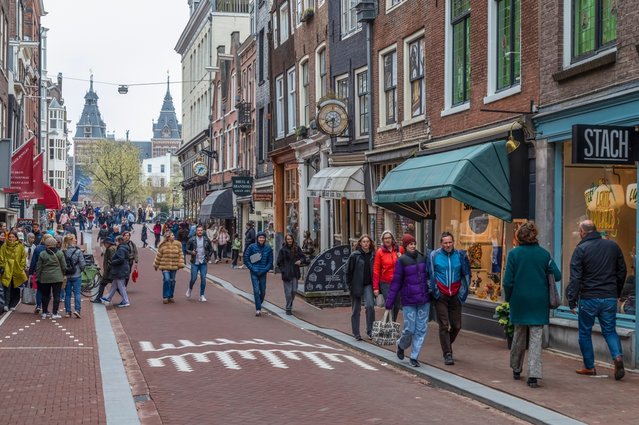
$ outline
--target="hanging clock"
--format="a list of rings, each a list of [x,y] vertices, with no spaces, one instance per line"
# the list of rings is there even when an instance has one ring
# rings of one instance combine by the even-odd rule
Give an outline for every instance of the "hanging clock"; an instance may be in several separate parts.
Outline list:
[[[337,136],[343,133],[348,126],[348,114],[345,107],[341,102],[334,101],[330,101],[325,103],[320,107],[318,115],[318,124],[321,131],[330,136]]]
[[[201,177],[206,176],[208,172],[208,168],[206,164],[204,162],[200,161],[196,161],[193,165],[193,171],[195,175]]]

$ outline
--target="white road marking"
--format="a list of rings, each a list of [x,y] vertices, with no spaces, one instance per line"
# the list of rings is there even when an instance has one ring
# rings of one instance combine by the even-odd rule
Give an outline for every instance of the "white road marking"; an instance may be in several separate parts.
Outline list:
[[[187,348],[194,348],[210,346],[237,345],[265,345],[282,346],[301,347],[327,349],[338,351],[345,351],[342,349],[323,344],[315,344],[307,343],[297,340],[280,341],[278,342],[261,339],[256,339],[235,341],[222,338],[217,338],[219,339],[202,341],[198,344],[195,343],[189,340],[177,340],[182,345],[177,345],[170,343],[165,343],[160,345],[161,348],[157,348],[149,341],[140,341],[139,344],[142,351],[151,352],[156,352],[175,349],[176,350]]]

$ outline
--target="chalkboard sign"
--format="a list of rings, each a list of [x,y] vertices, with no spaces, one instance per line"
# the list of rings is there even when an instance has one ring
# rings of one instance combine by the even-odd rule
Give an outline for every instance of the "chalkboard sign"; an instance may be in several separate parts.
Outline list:
[[[26,231],[31,232],[33,224],[33,219],[22,218],[18,218],[16,223],[16,227],[21,227],[25,229]]]
[[[314,258],[307,270],[304,288],[306,292],[318,292],[345,291],[348,289],[345,282],[346,264],[351,252],[350,246],[346,245],[341,245],[326,250]]]

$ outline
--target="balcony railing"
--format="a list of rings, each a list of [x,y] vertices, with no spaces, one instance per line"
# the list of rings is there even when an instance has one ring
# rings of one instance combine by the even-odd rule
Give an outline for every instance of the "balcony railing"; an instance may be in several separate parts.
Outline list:
[[[252,105],[248,102],[242,101],[237,104],[238,124],[241,125],[250,125],[252,121]]]
[[[235,13],[249,13],[249,0],[216,0],[215,4],[216,9],[215,10],[216,12]]]

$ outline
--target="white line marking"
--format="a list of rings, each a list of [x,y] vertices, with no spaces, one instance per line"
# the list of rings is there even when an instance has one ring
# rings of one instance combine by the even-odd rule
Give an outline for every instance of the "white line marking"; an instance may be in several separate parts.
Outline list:
[[[278,342],[261,339],[243,340],[237,341],[221,338],[217,338],[219,339],[202,341],[198,345],[189,340],[179,340],[177,341],[183,345],[176,345],[169,343],[165,343],[160,345],[161,348],[157,348],[149,341],[140,341],[139,344],[142,351],[152,352],[156,352],[168,350],[178,350],[186,348],[193,348],[211,346],[236,345],[269,345],[280,346],[303,347],[325,349],[327,349],[341,352],[345,350],[338,348],[323,344],[313,344],[304,342],[297,340],[280,341]]]

